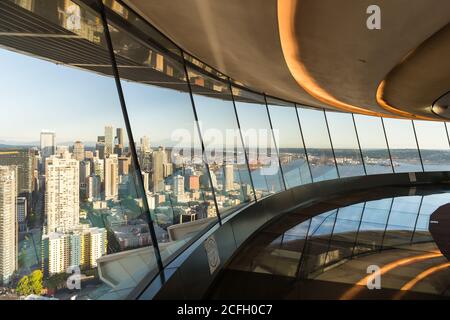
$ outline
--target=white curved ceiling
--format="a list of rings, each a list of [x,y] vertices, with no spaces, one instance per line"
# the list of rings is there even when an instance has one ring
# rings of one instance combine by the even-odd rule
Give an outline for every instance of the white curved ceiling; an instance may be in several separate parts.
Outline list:
[[[285,99],[313,106],[339,109],[371,114],[380,114],[416,118],[440,118],[431,112],[431,103],[450,89],[450,32],[450,0],[286,0],[174,0],[166,1],[126,0],[128,4],[186,51],[240,82],[256,90]],[[369,30],[366,26],[367,6],[377,4],[381,10],[381,30]]]

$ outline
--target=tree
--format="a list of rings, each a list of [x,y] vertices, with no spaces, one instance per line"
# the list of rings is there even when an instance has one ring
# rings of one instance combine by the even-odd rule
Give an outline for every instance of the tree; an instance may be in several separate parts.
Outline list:
[[[32,293],[32,289],[30,284],[30,280],[28,276],[23,276],[19,281],[16,288],[16,292],[21,295],[23,296],[27,296]]]
[[[39,295],[42,293],[43,287],[43,274],[41,270],[36,270],[32,272],[30,276],[30,283],[31,289],[33,293]]]

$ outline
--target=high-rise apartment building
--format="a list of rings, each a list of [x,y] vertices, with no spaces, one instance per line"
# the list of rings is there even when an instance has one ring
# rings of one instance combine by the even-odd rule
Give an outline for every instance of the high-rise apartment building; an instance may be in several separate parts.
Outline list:
[[[73,146],[73,158],[79,161],[83,161],[85,157],[85,149],[83,143],[80,141],[76,141]]]
[[[45,211],[47,219],[47,232],[65,232],[77,227],[79,223],[79,162],[67,156],[60,158],[61,157],[52,156],[46,160],[45,177]]]
[[[0,281],[2,284],[9,283],[13,274],[16,270],[18,266],[18,245],[17,222],[17,205],[16,201],[17,197],[17,183],[16,179],[17,173],[17,168],[14,166],[0,166]]]
[[[118,167],[118,157],[114,154],[110,154],[105,160],[104,183],[104,192],[105,200],[116,200],[118,197],[118,188],[119,184]]]
[[[66,273],[69,266],[78,266],[82,270],[95,268],[99,258],[107,253],[107,236],[106,229],[102,228],[90,228],[85,225],[80,225],[80,227],[69,233],[65,233],[53,232],[42,237],[42,268],[47,276],[60,273]]]
[[[105,156],[113,153],[114,141],[113,127],[111,126],[105,126],[105,137],[104,135],[105,143]]]

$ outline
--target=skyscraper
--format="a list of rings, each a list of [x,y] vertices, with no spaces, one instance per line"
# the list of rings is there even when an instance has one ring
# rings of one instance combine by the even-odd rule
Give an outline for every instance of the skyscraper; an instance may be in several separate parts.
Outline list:
[[[93,164],[94,169],[93,172],[95,175],[99,176],[101,182],[105,181],[104,180],[104,160],[97,157],[94,157]]]
[[[120,155],[123,153],[123,149],[125,145],[125,137],[123,128],[116,128],[116,142],[117,144],[115,148],[118,151],[120,151],[116,153]]]
[[[113,153],[114,142],[113,127],[111,126],[105,126],[105,155],[109,155],[109,154]]]
[[[18,173],[16,179],[18,183],[18,193],[25,195],[33,193],[33,164],[34,158],[33,151],[29,149],[17,149],[4,149],[0,150],[0,165],[8,166],[13,165],[17,167]]]
[[[50,131],[46,130],[42,130],[40,136],[40,149],[41,151],[42,163],[45,163],[45,159],[50,156],[54,154],[55,154],[55,132]]]
[[[83,161],[85,156],[84,151],[84,146],[82,142],[80,141],[76,141],[73,146],[73,158],[79,161]]]
[[[233,164],[226,164],[224,167],[224,190],[226,191],[230,191],[234,189],[234,171]]]
[[[17,184],[16,180],[17,172],[17,168],[13,166],[0,166],[0,282],[4,284],[9,282],[13,274],[17,268],[18,260],[18,246],[17,242],[18,238],[17,231],[16,212]]]
[[[64,232],[69,231],[78,226],[79,222],[79,165],[78,161],[67,156],[62,158],[53,156],[46,159],[45,182],[45,211],[47,219],[47,232]]]
[[[93,201],[100,200],[101,198],[101,180],[99,176],[97,175],[92,175],[86,178],[86,197],[88,201]]]
[[[17,197],[17,219],[18,223],[19,231],[25,231],[26,229],[27,208],[27,198],[25,197]]]
[[[105,160],[104,182],[105,194],[105,200],[116,200],[118,197],[118,187],[119,183],[118,170],[118,157],[114,154],[110,154]]]
[[[150,141],[148,136],[142,136],[140,140],[140,151],[143,153],[150,152],[151,150],[150,145]]]
[[[89,177],[91,173],[91,162],[89,161],[81,161],[80,164],[80,188],[81,190],[85,190],[86,185],[86,181],[87,177]]]
[[[167,163],[167,156],[165,151],[163,147],[160,146],[158,150],[153,152],[152,154],[152,158],[153,176],[152,175],[153,190],[154,192],[158,192],[163,191],[164,187],[164,172],[163,168],[165,163]]]
[[[130,162],[130,158],[126,157],[120,157],[118,158],[119,164],[119,175],[128,175],[129,171]]]

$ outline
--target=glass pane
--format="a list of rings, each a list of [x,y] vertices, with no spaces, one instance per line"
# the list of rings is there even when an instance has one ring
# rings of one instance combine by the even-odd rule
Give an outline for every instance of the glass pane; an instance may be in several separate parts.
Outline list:
[[[157,269],[154,249],[151,245],[148,211],[140,205],[145,195],[138,183],[138,174],[134,167],[114,79],[105,75],[67,66],[89,66],[102,64],[106,74],[111,74],[109,55],[105,48],[103,30],[100,17],[80,2],[62,1],[1,1],[0,9],[9,11],[10,32],[27,32],[27,36],[12,35],[0,36],[0,42],[4,47],[28,52],[24,55],[0,48],[0,105],[8,109],[8,116],[0,117],[0,193],[9,193],[10,204],[0,204],[0,215],[8,215],[14,219],[0,226],[0,234],[5,234],[6,228],[12,237],[3,238],[0,250],[2,283],[11,288],[18,288],[17,295],[28,295],[27,277],[36,279],[44,290],[34,289],[35,294],[53,296],[59,299],[94,299],[125,298],[144,276],[156,274]],[[81,273],[81,290],[67,290],[67,279],[74,272]],[[43,26],[60,37],[33,36],[41,32]],[[20,212],[18,234],[14,225],[16,210]],[[21,29],[23,18],[27,20],[27,30]],[[11,187],[15,179],[18,189]],[[39,280],[40,271],[44,279]]]
[[[354,114],[355,122],[363,156],[367,174],[373,174],[392,173],[393,171],[386,143],[384,132],[382,125],[381,118]]]
[[[201,144],[195,120],[183,66],[155,49],[139,44],[124,30],[115,25],[111,30],[112,41],[118,59],[125,59],[124,62],[132,63],[132,67],[119,65],[119,76],[133,81],[121,81],[134,138],[137,144],[138,159],[144,181],[147,199],[164,265],[168,263],[202,232],[218,221],[211,183],[217,188],[217,178],[213,171],[208,172],[203,159]]]
[[[233,94],[240,100],[235,103],[247,153],[253,182],[257,198],[263,197],[280,191],[284,189],[278,158],[265,104],[264,97],[233,87]]]
[[[422,171],[420,160],[411,120],[384,118],[385,128],[394,167],[394,171],[397,173],[404,172]]]
[[[165,37],[158,31],[129,9],[124,5],[116,0],[103,0],[106,7],[111,9],[112,11],[130,24],[136,28],[136,33],[141,32],[143,37],[145,37],[145,40],[151,39],[171,52],[177,55],[181,55],[180,50],[170,40]]]
[[[337,162],[340,177],[360,176],[365,174],[360,151],[353,123],[352,114],[347,113],[329,112],[327,110],[326,114],[336,159],[336,164]]]
[[[221,213],[230,212],[242,205],[254,199],[250,176],[245,159],[245,153],[239,131],[230,90],[229,85],[200,74],[188,68],[189,77],[192,87],[196,109],[202,133],[202,137],[205,144],[206,156],[211,172],[216,176],[217,184],[215,187],[215,193],[219,209]]]
[[[333,155],[330,141],[323,111],[297,107],[298,111],[302,130],[304,138],[314,182],[338,178],[336,167]]]
[[[268,98],[267,101],[271,118],[272,124],[276,137],[278,137],[277,145],[279,149],[279,153],[287,188],[291,188],[300,185],[311,183],[311,176],[306,158],[305,150],[302,139],[294,104],[290,105],[275,99]]]
[[[414,121],[415,128],[422,159],[425,171],[450,171],[450,148],[444,122],[422,121]]]

